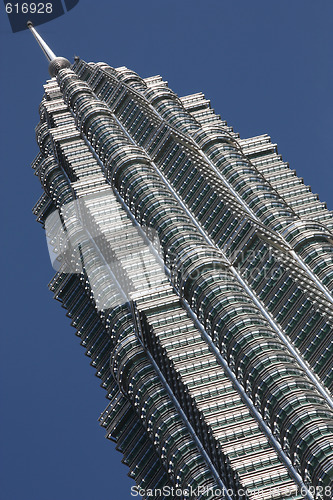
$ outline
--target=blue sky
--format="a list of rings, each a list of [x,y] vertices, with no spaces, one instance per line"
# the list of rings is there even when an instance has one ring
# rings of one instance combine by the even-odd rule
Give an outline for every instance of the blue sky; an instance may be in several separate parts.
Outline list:
[[[100,498],[129,500],[132,482],[127,476],[127,467],[120,463],[121,457],[98,424],[97,418],[107,404],[105,396],[64,311],[48,291],[47,284],[53,275],[42,228],[34,220],[31,210],[42,191],[29,165],[38,152],[33,130],[38,121],[38,108],[43,92],[42,85],[48,77],[47,65],[30,32],[12,33],[2,5],[0,21],[1,73],[1,197],[3,220],[2,259],[3,265],[2,285],[1,408],[1,497],[5,500],[90,500]],[[211,100],[212,106],[243,138],[268,133],[278,145],[279,153],[333,210],[332,127],[332,90],[333,4],[331,0],[232,0],[125,0],[121,2],[80,0],[79,5],[62,17],[38,28],[56,54],[72,60],[75,53],[87,61],[104,61],[115,67],[126,65],[144,77],[161,74],[173,90],[181,96],[201,91]]]

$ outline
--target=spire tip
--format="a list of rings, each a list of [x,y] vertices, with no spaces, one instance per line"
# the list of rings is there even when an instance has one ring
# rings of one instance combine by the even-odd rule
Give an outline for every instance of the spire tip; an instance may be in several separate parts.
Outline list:
[[[56,76],[60,69],[68,68],[71,66],[70,62],[66,59],[62,57],[57,57],[43,39],[38,33],[34,27],[32,22],[28,20],[27,26],[31,32],[41,48],[49,63],[49,72],[52,77]]]

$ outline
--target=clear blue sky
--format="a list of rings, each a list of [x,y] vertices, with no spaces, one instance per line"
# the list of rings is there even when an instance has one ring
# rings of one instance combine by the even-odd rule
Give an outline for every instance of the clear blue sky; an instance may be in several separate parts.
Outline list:
[[[2,282],[1,409],[1,500],[130,500],[130,487],[134,483],[126,477],[127,467],[120,463],[121,456],[98,425],[97,418],[106,405],[105,395],[63,310],[46,287],[53,274],[42,229],[30,211],[42,191],[29,165],[37,153],[33,129],[38,121],[38,106],[43,94],[42,84],[48,78],[47,67],[42,54],[29,32],[13,34],[1,3],[0,45],[1,49],[1,193],[3,232],[1,250],[3,254]],[[280,153],[332,210],[332,90],[333,0],[194,0],[98,0],[80,0],[80,4],[64,16],[38,28],[55,53],[73,60],[74,53],[87,61],[104,61],[115,67],[125,65],[145,77],[160,74],[180,96],[201,91],[210,99],[215,110],[244,137],[267,133],[277,142]]]

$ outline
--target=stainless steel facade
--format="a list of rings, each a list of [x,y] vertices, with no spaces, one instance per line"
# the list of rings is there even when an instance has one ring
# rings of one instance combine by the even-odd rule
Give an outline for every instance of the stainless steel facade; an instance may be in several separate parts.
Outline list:
[[[116,441],[133,478],[143,491],[155,491],[154,498],[167,498],[163,486],[193,492],[192,498],[272,499],[331,498],[333,475],[333,405],[330,391],[333,386],[332,354],[333,334],[333,216],[281,157],[267,135],[243,140],[215,113],[201,93],[179,99],[159,76],[143,79],[125,67],[115,69],[103,63],[87,63],[77,58],[71,68],[53,65],[53,78],[46,83],[36,132],[40,153],[32,164],[45,191],[33,210],[39,222],[45,224],[50,215],[77,202],[84,202],[89,227],[98,227],[98,237],[88,237],[84,221],[69,216],[70,230],[79,248],[58,254],[59,270],[49,287],[63,304],[111,402],[99,419],[109,438]],[[78,253],[82,268],[70,274],[65,266],[76,261]]]

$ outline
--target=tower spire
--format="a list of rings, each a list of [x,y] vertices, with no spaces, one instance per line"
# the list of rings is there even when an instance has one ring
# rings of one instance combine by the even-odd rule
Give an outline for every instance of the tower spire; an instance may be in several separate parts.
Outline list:
[[[50,62],[56,58],[56,55],[54,53],[39,34],[34,27],[32,22],[28,20],[27,26],[32,33],[37,42],[41,48],[48,61],[49,62]]]
[[[56,76],[60,69],[67,68],[71,66],[70,62],[65,58],[61,57],[57,57],[55,54],[39,34],[34,27],[32,22],[28,20],[27,26],[32,33],[47,59],[49,63],[49,72],[52,77]]]

